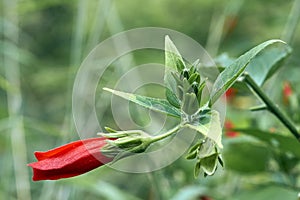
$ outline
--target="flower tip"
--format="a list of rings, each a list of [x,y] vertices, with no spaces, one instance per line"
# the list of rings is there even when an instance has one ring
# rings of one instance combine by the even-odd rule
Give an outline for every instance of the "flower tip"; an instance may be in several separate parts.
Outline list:
[[[35,153],[34,151],[34,154],[36,158],[38,161],[42,160],[46,158],[43,152],[36,151]]]

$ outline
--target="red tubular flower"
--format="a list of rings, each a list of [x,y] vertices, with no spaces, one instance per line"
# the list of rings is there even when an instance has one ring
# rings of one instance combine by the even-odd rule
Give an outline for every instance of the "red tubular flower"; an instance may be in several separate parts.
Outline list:
[[[63,178],[67,178],[79,175],[85,173],[103,165],[109,162],[114,158],[109,158],[102,154],[100,150],[106,145],[106,138],[101,137],[97,138],[94,138],[77,141],[61,146],[45,152],[35,152],[35,156],[38,161],[27,165],[33,168],[33,174],[32,181],[47,180],[55,180]]]

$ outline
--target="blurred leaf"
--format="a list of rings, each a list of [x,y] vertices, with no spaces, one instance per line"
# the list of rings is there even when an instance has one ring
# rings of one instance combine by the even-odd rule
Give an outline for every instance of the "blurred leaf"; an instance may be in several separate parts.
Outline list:
[[[78,187],[78,188],[87,190],[93,194],[97,195],[98,197],[102,199],[103,198],[107,200],[116,200],[114,199],[123,200],[139,200],[139,198],[133,196],[125,191],[120,190],[119,188],[109,183],[107,183],[103,181],[87,181],[86,179],[82,179],[74,178],[70,181],[71,183],[73,179],[74,181],[74,182],[73,186]],[[68,182],[66,181],[66,183],[70,183]]]
[[[180,110],[171,105],[169,102],[163,99],[160,99],[143,96],[114,90],[107,88],[102,88],[105,90],[112,93],[113,94],[128,100],[144,107],[149,109],[163,113],[171,116],[180,118],[181,117],[181,113]]]
[[[264,51],[263,51],[259,54],[253,59],[251,61],[247,67],[245,71],[247,71],[256,83],[260,86],[280,68],[285,60],[290,54],[292,51],[290,47],[286,45],[282,46],[281,44],[281,46],[275,45],[277,46],[272,46],[272,48],[268,48],[268,50]]]
[[[35,56],[29,51],[25,49],[23,49],[11,42],[1,41],[0,42],[0,53],[14,60],[16,59],[22,64],[26,66],[28,66],[31,62],[31,61],[35,59]]]
[[[226,168],[235,171],[242,173],[254,173],[263,172],[268,169],[267,168],[268,160],[270,155],[268,149],[265,147],[254,144],[244,141],[232,141],[224,148],[223,157],[225,161],[226,165]]]
[[[198,198],[202,195],[205,195],[207,191],[207,189],[203,187],[199,186],[188,186],[190,187],[185,187],[179,190],[171,200],[193,200],[200,199]]]
[[[253,58],[259,53],[267,47],[275,43],[284,43],[283,41],[279,40],[269,40],[255,47],[248,51],[237,59],[230,65],[224,69],[224,70],[218,77],[213,86],[212,92],[211,95],[211,104],[214,104],[223,93],[234,84],[234,83],[245,70],[246,67]]]
[[[1,88],[6,91],[8,92],[8,91],[12,92],[16,91],[16,87],[15,89],[5,78],[0,75],[0,88]]]
[[[241,132],[254,137],[262,141],[267,143],[272,148],[277,148],[281,150],[281,151],[288,152],[293,154],[297,157],[300,158],[300,144],[298,141],[291,137],[265,131],[264,131],[257,129],[236,129],[235,131]]]
[[[276,186],[266,186],[268,187],[263,187],[248,191],[239,193],[238,195],[228,198],[231,200],[247,200],[251,199],[260,200],[285,200],[296,200],[297,198],[297,191],[290,190],[282,187]]]
[[[165,67],[164,82],[167,88],[168,88],[175,94],[177,89],[177,85],[172,75],[172,71],[173,73],[179,71],[176,69],[181,69],[185,68],[185,65],[183,60],[179,52],[174,44],[169,37],[170,36],[166,36],[165,39]]]

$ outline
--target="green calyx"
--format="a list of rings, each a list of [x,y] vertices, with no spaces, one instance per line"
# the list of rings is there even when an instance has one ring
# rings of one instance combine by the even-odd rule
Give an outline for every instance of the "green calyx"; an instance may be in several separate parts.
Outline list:
[[[109,133],[97,133],[102,137],[104,137],[108,139],[107,141],[107,145],[102,148],[101,152],[109,156],[114,157],[120,153],[124,152],[131,153],[140,153],[145,151],[152,142],[152,136],[151,136],[145,132],[140,130],[118,131],[110,132],[114,129],[108,128],[105,129],[109,131]]]
[[[196,179],[199,175],[202,170],[205,178],[208,174],[210,176],[214,174],[217,169],[218,162],[223,167],[224,164],[219,152],[218,147],[217,149],[215,142],[208,138],[199,141],[194,145],[190,148],[187,154],[186,159],[191,160],[196,159],[196,163],[194,169],[194,175]]]
[[[108,127],[104,128],[109,132],[107,133],[97,133],[102,137],[108,138],[107,142],[107,146],[106,144],[101,150],[101,152],[107,156],[111,157],[115,157],[119,158],[127,155],[133,153],[141,153],[145,151],[152,143],[159,141],[172,135],[178,131],[183,126],[180,124],[162,134],[154,136],[150,135],[147,133],[141,130],[116,131]]]

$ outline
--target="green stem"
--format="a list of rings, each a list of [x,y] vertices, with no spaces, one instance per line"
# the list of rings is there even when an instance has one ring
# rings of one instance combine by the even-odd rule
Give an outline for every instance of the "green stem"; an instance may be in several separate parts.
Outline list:
[[[245,80],[246,82],[260,98],[266,105],[269,111],[275,115],[290,131],[296,138],[300,143],[300,135],[292,121],[285,115],[279,107],[275,104],[274,103],[261,89],[255,82],[247,73],[245,76]]]
[[[181,122],[180,124],[176,126],[168,131],[166,133],[162,134],[152,137],[151,143],[153,143],[163,139],[177,132],[182,126]]]

